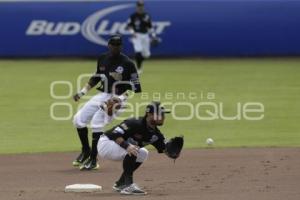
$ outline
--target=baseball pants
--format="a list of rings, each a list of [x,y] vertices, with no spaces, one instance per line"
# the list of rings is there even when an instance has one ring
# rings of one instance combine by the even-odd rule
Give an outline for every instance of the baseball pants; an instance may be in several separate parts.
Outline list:
[[[116,161],[120,161],[124,159],[128,152],[114,141],[109,139],[106,135],[102,135],[99,140],[97,148],[98,148],[98,153],[101,158]],[[137,157],[136,162],[142,163],[147,160],[148,156],[148,150],[145,148],[140,148]]]
[[[86,127],[89,122],[90,122],[92,131],[95,132],[103,132],[104,127],[108,124],[120,113],[122,109],[120,110],[116,113],[111,116],[110,116],[103,110],[99,107],[102,105],[113,96],[113,94],[105,93],[99,93],[90,99],[75,115],[73,119],[73,123],[76,128],[81,128]],[[118,96],[123,100],[123,105],[125,102],[125,98],[121,95],[122,96]]]
[[[150,49],[150,39],[149,34],[136,33],[136,37],[133,37],[132,40],[133,45],[135,53],[141,53],[144,58],[149,58],[151,54]]]

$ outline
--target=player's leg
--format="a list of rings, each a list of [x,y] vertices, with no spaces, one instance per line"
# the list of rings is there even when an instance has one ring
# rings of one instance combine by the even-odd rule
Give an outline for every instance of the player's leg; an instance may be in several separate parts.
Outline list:
[[[97,147],[99,156],[104,159],[116,161],[120,161],[123,160],[127,153],[127,151],[121,147],[115,142],[114,141],[109,139],[106,135],[102,135],[99,140]]]
[[[137,157],[128,155],[126,150],[121,147],[116,143],[108,138],[104,135],[100,138],[98,145],[98,152],[100,157],[106,159],[117,161],[119,161],[123,160],[123,172],[121,176],[118,181],[114,184],[113,189],[117,191],[122,191],[122,194],[145,194],[145,192],[140,189],[137,185],[133,183],[133,174],[136,169],[147,159],[148,155],[148,151],[144,148],[140,148]]]
[[[150,49],[151,45],[150,42],[151,42],[150,38],[148,34],[144,34],[142,38],[142,48],[143,46],[142,55],[144,59],[146,59],[150,57],[151,56],[151,52]]]
[[[123,160],[126,155],[127,155],[127,151],[123,148],[118,145],[117,143],[112,140],[109,139],[106,135],[102,135],[99,140],[97,147],[99,156],[103,159],[111,160],[115,161],[119,161]],[[113,187],[114,190],[118,190],[120,191],[121,189],[117,188],[122,185],[116,185],[116,183]]]
[[[98,153],[97,149],[97,145],[100,137],[103,133],[105,125],[109,124],[112,120],[113,118],[105,113],[105,111],[101,109],[96,112],[91,121],[92,137],[92,145],[91,152],[90,156],[88,160],[85,164],[80,167],[80,170],[89,170],[98,169],[99,167],[99,165],[97,161],[97,157]]]
[[[142,52],[136,52],[135,55],[136,65],[138,70],[142,70],[142,64],[144,60],[144,57],[142,56]]]
[[[78,135],[79,138],[82,146],[80,155],[73,161],[73,166],[78,166],[82,164],[89,158],[90,154],[90,147],[88,137],[88,130],[87,125],[96,111],[99,109],[96,105],[92,105],[92,104],[88,102],[88,103],[84,105],[84,107],[79,110],[75,115],[73,121],[75,127],[76,127]]]
[[[133,172],[137,169],[138,169],[141,164],[146,160],[148,156],[148,152],[147,149],[143,148],[140,148],[137,157],[133,156],[126,155],[123,161],[123,170],[124,170],[120,178],[117,182],[119,184],[129,185],[133,183]]]
[[[144,60],[150,57],[151,53],[150,52],[150,39],[148,34],[140,34],[140,41],[142,49],[139,53],[136,54],[136,59],[139,71],[139,73],[142,73],[142,68]]]
[[[111,123],[123,110],[123,109],[118,110],[118,111],[111,116],[109,116],[105,110],[99,109],[94,115],[91,121],[91,128],[93,133],[92,138],[93,136],[91,152],[89,160],[83,165],[79,168],[82,170],[87,170],[98,169],[99,165],[97,161],[97,154],[98,156],[97,146],[100,136],[103,134],[104,128],[107,124]],[[126,101],[126,98],[120,96],[120,97],[123,101],[122,100],[122,105],[124,105]]]
[[[137,184],[134,183],[133,178],[133,174],[141,165],[147,158],[148,156],[148,150],[144,148],[140,148],[137,157],[133,156],[126,155],[123,161],[123,172],[120,178],[120,179],[115,183],[120,185],[124,184],[121,191],[120,192],[121,194],[130,195],[144,195],[147,193],[140,188],[139,188]]]
[[[78,136],[81,142],[82,148],[81,146],[81,151],[80,153],[72,163],[73,166],[79,166],[81,165],[89,158],[90,154],[90,148],[88,138],[88,131],[87,127],[82,127],[84,128],[77,128],[77,130]]]
[[[80,155],[73,161],[73,166],[78,166],[82,164],[89,158],[90,154],[90,147],[88,137],[88,130],[87,125],[90,121],[95,113],[99,110],[99,101],[105,97],[106,97],[106,95],[102,93],[97,95],[96,95],[85,104],[75,115],[73,121],[74,126],[76,127],[79,138],[82,146]]]
[[[142,68],[142,64],[144,57],[143,59],[142,53],[143,49],[142,42],[142,38],[141,34],[136,34],[136,37],[132,38],[132,41],[134,49],[135,55],[135,59],[138,70],[139,70]]]

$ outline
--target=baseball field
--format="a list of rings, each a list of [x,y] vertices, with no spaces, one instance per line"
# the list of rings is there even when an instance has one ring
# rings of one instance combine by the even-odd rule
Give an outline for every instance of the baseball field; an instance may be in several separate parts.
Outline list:
[[[163,155],[159,155],[152,150],[149,158],[137,172],[135,181],[149,193],[144,199],[193,199],[209,200],[214,199],[238,200],[259,199],[268,200],[283,199],[296,200],[300,199],[299,187],[300,183],[300,133],[300,100],[300,58],[244,58],[242,59],[195,59],[151,60],[146,62],[144,71],[141,77],[142,88],[144,93],[129,99],[129,103],[134,106],[142,104],[141,109],[124,112],[120,117],[125,117],[135,114],[143,115],[146,104],[153,100],[161,100],[171,112],[161,130],[168,138],[177,135],[185,135],[185,144],[181,156],[175,163]],[[100,160],[100,169],[92,172],[82,172],[70,165],[79,151],[80,144],[72,124],[72,116],[76,111],[79,104],[72,101],[71,95],[78,91],[77,83],[79,79],[81,86],[87,78],[80,79],[81,75],[94,73],[96,64],[95,60],[44,60],[0,60],[0,95],[0,125],[0,163],[0,199],[107,199],[112,200],[119,199],[120,195],[111,190],[111,186],[121,172],[121,163]],[[64,186],[76,183],[91,183],[103,186],[103,191],[98,193],[64,193]],[[206,138],[213,138],[213,145],[206,145]],[[113,122],[108,128],[118,123],[120,119]],[[95,89],[90,94],[96,94]],[[79,103],[84,103],[86,99]]]

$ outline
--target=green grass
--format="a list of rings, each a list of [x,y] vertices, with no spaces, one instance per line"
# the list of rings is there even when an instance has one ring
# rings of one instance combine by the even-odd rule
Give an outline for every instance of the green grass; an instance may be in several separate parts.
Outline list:
[[[145,69],[141,79],[144,92],[148,91],[151,95],[136,96],[129,102],[146,102],[151,101],[157,92],[161,93],[161,101],[165,101],[165,94],[170,91],[173,96],[171,102],[175,103],[183,100],[182,96],[176,99],[176,92],[183,92],[187,95],[191,92],[197,92],[198,99],[185,99],[186,102],[190,102],[194,105],[200,102],[207,102],[223,103],[224,115],[229,116],[235,115],[237,111],[236,106],[238,102],[244,103],[249,102],[260,102],[265,106],[264,119],[257,121],[250,121],[245,119],[230,121],[220,119],[211,121],[199,120],[195,117],[191,120],[179,121],[169,116],[161,129],[168,137],[181,134],[185,135],[186,142],[185,146],[190,148],[205,147],[205,140],[209,137],[214,138],[216,147],[294,146],[300,146],[300,63],[300,59],[292,58],[270,58],[266,59],[195,59],[187,60],[153,60],[145,62]],[[79,142],[77,136],[70,120],[64,121],[56,121],[50,118],[50,105],[55,102],[72,103],[74,113],[77,105],[71,99],[57,100],[50,97],[50,83],[57,80],[69,81],[76,88],[76,79],[78,75],[85,73],[92,73],[95,69],[95,61],[86,61],[74,60],[70,61],[50,60],[1,60],[0,65],[0,92],[1,96],[0,103],[0,153],[45,152],[72,151],[79,149]],[[177,116],[186,116],[189,112],[187,107],[181,106],[175,110]],[[55,92],[59,95],[68,94],[67,86],[57,86]],[[66,108],[56,108],[56,116],[67,116]],[[209,101],[206,96],[210,92],[215,94],[215,99]],[[201,109],[199,113],[204,114],[205,110]],[[114,120],[114,124],[119,122]]]

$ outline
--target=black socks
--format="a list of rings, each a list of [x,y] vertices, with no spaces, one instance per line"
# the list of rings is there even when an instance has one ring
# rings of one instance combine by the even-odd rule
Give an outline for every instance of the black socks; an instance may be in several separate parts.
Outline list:
[[[104,132],[94,132],[92,136],[92,148],[90,157],[93,159],[96,159],[97,157],[98,152],[97,147],[98,142],[100,137],[103,133]]]
[[[126,155],[123,161],[123,172],[120,178],[117,182],[118,185],[124,185],[122,184],[129,185],[133,183],[133,172],[143,163],[136,162],[136,158],[137,157],[133,156]]]
[[[103,133],[104,132],[94,132],[92,136],[92,148],[90,148],[89,144],[88,135],[88,131],[87,127],[83,127],[85,128],[77,128],[78,135],[80,139],[82,146],[82,151],[85,152],[90,152],[91,150],[91,154],[90,157],[92,158],[96,158],[98,153],[97,149],[97,145],[100,137]]]
[[[78,135],[80,139],[82,146],[82,151],[85,152],[89,152],[90,150],[89,142],[88,137],[88,131],[87,127],[83,127],[85,128],[77,128]]]

